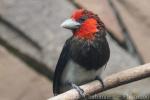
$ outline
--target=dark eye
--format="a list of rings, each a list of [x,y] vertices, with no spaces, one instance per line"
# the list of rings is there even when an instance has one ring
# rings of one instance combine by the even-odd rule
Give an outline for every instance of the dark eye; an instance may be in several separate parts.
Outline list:
[[[85,21],[88,17],[86,16],[81,17],[78,21],[79,22],[81,23]]]

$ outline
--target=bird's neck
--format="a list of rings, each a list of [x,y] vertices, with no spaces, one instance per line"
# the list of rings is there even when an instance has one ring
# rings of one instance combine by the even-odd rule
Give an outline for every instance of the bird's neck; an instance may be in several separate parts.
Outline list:
[[[94,40],[96,38],[105,37],[106,36],[106,32],[104,32],[104,29],[100,29],[102,30],[93,31],[81,30],[73,32],[74,36],[75,37],[80,39],[89,40]]]
[[[96,26],[89,26],[87,27],[82,27],[73,32],[74,36],[79,37],[77,38],[89,39],[93,39],[96,33],[97,31],[98,33],[98,30]]]

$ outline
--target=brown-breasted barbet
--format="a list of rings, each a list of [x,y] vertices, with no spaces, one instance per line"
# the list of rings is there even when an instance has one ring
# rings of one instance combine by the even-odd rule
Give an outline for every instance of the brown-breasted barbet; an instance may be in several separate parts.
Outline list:
[[[56,95],[64,92],[72,88],[75,88],[81,96],[84,96],[84,91],[78,86],[97,79],[102,83],[102,86],[104,86],[103,82],[101,78],[101,73],[104,69],[109,59],[110,55],[110,51],[108,43],[106,37],[107,31],[104,24],[97,15],[90,11],[83,9],[79,9],[75,11],[74,11],[70,19],[67,20],[62,23],[61,26],[72,31],[73,35],[67,40],[66,41],[62,51],[59,58],[55,71],[53,85],[53,89],[54,95]]]

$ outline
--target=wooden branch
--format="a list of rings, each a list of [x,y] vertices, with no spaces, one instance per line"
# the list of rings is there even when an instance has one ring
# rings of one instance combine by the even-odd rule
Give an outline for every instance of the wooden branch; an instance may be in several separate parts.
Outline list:
[[[143,79],[149,77],[150,77],[150,63],[136,67],[123,71],[117,73],[112,75],[105,78],[104,81],[105,88],[102,88],[102,86],[100,82],[96,80],[94,81],[81,86],[80,86],[84,91],[86,96],[89,96],[94,94],[99,93],[106,90],[116,87],[117,87],[121,85],[128,84],[128,83]],[[57,96],[53,97],[47,100],[75,100],[80,98],[79,94],[78,93],[75,89],[72,89],[68,91]]]

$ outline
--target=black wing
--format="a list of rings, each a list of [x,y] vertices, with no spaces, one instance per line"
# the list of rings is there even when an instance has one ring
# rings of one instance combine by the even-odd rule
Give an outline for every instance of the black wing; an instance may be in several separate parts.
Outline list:
[[[62,73],[69,59],[69,55],[70,45],[70,40],[71,39],[67,40],[60,55],[58,62],[56,66],[56,67],[53,80],[53,91],[54,95],[60,94],[61,79]]]

